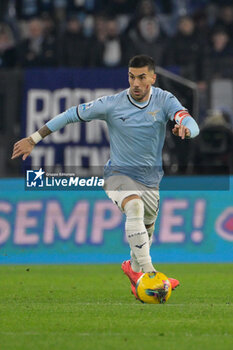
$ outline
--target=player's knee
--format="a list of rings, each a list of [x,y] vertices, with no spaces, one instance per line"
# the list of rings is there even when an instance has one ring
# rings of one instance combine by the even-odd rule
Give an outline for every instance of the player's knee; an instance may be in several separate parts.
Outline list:
[[[138,198],[134,198],[130,200],[125,204],[124,209],[127,219],[143,219],[144,215],[144,205],[142,200],[141,200],[139,196]]]
[[[145,227],[148,229],[152,228],[155,224],[155,222],[151,223],[153,224],[146,225],[145,223]]]
[[[134,199],[140,199],[140,197],[138,195],[134,194],[132,195],[130,195],[123,199],[121,206],[124,211],[124,209],[126,204],[130,201]]]

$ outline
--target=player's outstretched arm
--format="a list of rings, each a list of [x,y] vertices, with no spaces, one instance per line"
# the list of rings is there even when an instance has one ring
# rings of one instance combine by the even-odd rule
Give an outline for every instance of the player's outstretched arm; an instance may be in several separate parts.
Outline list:
[[[30,136],[26,138],[24,138],[14,144],[13,153],[11,159],[14,159],[19,157],[20,155],[24,161],[30,154],[37,143],[45,137],[50,134],[51,134],[51,130],[45,125],[43,127]]]
[[[23,161],[28,157],[35,146],[41,140],[48,135],[64,127],[68,124],[83,121],[89,121],[93,119],[105,119],[105,105],[103,102],[107,98],[102,98],[87,104],[80,105],[81,109],[87,115],[83,115],[82,118],[79,116],[78,107],[74,106],[68,109],[47,122],[43,127],[30,136],[19,141],[14,145],[13,153],[11,159],[14,159],[20,156],[22,156]],[[93,106],[91,110],[94,112],[90,112],[90,107]]]
[[[64,112],[56,116],[45,124],[45,125],[33,134],[26,138],[24,138],[17,142],[14,146],[13,153],[11,159],[14,159],[21,156],[24,161],[30,154],[37,143],[50,134],[64,127],[65,125],[79,121],[76,110],[78,108],[75,106],[70,108]]]

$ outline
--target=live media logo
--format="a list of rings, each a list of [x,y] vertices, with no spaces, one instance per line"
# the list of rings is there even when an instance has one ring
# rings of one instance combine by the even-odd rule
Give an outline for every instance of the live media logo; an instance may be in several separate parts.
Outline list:
[[[44,176],[45,172],[44,172],[41,167],[38,171],[36,170],[27,170],[26,175],[26,187],[35,187],[33,188],[39,187],[43,187],[44,185]]]
[[[69,190],[80,189],[85,190],[93,188],[97,190],[102,188],[104,184],[104,179],[100,178],[96,176],[93,176],[89,178],[81,178],[77,176],[65,176],[65,174],[57,174],[54,176],[46,176],[46,173],[41,168],[38,170],[27,170],[26,173],[25,189],[28,190]]]

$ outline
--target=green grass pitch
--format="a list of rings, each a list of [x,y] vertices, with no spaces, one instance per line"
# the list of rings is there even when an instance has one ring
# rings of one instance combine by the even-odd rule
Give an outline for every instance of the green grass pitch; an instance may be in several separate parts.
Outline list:
[[[181,282],[181,286],[173,292],[168,302],[163,305],[149,305],[138,302],[130,293],[129,281],[120,269],[120,265],[64,265],[0,266],[0,350],[38,350],[42,349],[57,350],[85,349],[108,350],[114,349],[121,350],[183,349],[194,350],[233,349],[233,309],[232,305],[233,287],[233,264],[158,264],[156,268],[171,277],[178,278]]]

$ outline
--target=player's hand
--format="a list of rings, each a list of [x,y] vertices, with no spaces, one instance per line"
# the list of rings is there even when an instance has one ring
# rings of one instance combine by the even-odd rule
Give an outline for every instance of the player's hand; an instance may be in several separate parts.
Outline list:
[[[182,125],[175,124],[174,129],[173,127],[172,132],[175,136],[182,137],[180,138],[185,139],[186,137],[190,137],[191,135],[190,130],[188,128],[181,124]]]
[[[23,155],[22,159],[25,160],[29,155],[35,146],[35,144],[32,139],[28,137],[29,138],[24,138],[14,144],[13,153],[11,159],[14,159],[22,155]]]

